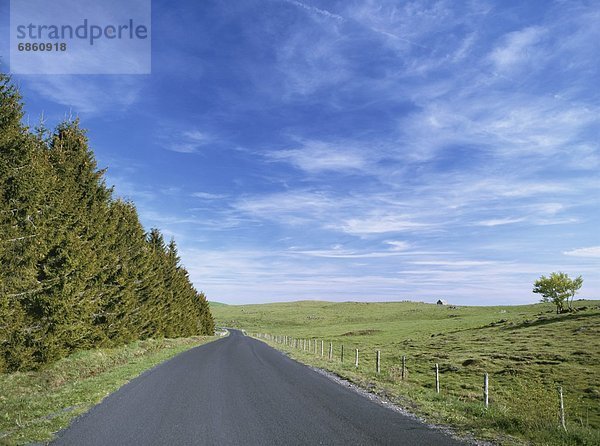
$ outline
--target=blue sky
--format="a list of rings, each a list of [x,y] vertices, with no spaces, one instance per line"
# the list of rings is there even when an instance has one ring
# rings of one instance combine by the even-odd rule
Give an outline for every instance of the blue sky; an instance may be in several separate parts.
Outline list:
[[[294,0],[192,1],[152,1],[152,75],[14,75],[26,99],[27,119],[34,125],[42,113],[51,126],[70,114],[80,116],[101,166],[108,166],[107,180],[119,195],[135,201],[146,228],[156,227],[175,239],[196,287],[211,299],[233,304],[306,299],[349,300],[446,300],[459,304],[517,304],[537,301],[531,286],[538,276],[558,270],[585,277],[580,297],[600,298],[600,26],[600,4],[590,1],[298,1]],[[8,70],[8,1],[0,5],[2,70]]]

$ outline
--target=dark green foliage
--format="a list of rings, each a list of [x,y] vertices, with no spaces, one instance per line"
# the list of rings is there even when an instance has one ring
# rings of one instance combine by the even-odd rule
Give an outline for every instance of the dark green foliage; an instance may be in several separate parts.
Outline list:
[[[213,333],[214,323],[205,296],[194,289],[185,270],[180,264],[175,243],[166,244],[157,228],[146,234],[140,222],[134,204],[112,198],[112,190],[106,186],[84,132],[77,121],[61,123],[52,134],[42,129],[33,132],[21,123],[23,115],[21,97],[6,75],[0,75],[0,371],[32,369],[65,356],[76,349],[118,345],[137,339],[153,337],[178,337]]]

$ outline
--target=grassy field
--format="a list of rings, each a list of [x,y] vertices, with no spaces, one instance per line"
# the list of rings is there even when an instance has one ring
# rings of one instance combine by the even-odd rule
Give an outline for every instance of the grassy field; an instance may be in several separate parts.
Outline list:
[[[0,374],[0,445],[28,444],[34,442],[45,442],[50,440],[55,432],[67,426],[74,417],[83,413],[99,402],[106,396],[143,372],[183,351],[215,339],[214,337],[193,337],[189,338],[139,341],[120,348],[81,351],[59,361],[39,371],[22,373]]]
[[[575,301],[575,313],[557,315],[551,304],[487,307],[457,307],[408,302],[382,303],[337,303],[305,301],[289,303],[237,306],[219,306],[211,309],[219,325],[243,328],[250,332],[317,340],[317,354],[280,344],[273,344],[300,361],[330,370],[405,407],[429,421],[452,426],[460,433],[493,440],[501,444],[569,444],[600,445],[600,301]],[[557,386],[563,386],[567,433],[559,428]],[[488,372],[490,385],[490,408],[485,410],[482,399],[483,375]],[[441,391],[436,395],[434,367],[439,363]],[[401,358],[405,354],[407,363],[407,378],[401,379]],[[375,371],[376,350],[381,350],[381,373]],[[334,360],[327,360],[328,343],[333,342]],[[359,368],[354,365],[355,348],[359,348]],[[320,340],[325,343],[325,358],[321,357]],[[344,362],[340,362],[342,344],[345,352]]]

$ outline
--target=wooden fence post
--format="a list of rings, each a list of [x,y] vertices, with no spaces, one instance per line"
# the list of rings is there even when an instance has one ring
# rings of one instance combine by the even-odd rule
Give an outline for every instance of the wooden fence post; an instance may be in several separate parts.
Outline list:
[[[344,360],[344,347],[342,343],[341,348],[341,362],[345,361]]]
[[[440,394],[440,390],[439,373],[439,366],[437,362],[435,365],[435,370],[436,388],[436,393]]]
[[[332,342],[330,342],[329,353],[328,359],[331,360],[333,359],[333,346]]]
[[[359,364],[359,349],[355,349],[355,367],[358,368]]]
[[[559,418],[560,424],[564,431],[567,432],[566,424],[565,419],[564,403],[563,396],[563,390],[561,386],[558,387],[559,403]]]
[[[376,357],[376,371],[379,375],[380,371],[380,352],[381,351],[377,350]]]
[[[405,380],[406,376],[406,357],[404,354],[402,357],[402,362],[401,379],[404,380]]]
[[[486,410],[489,406],[489,378],[488,373],[484,373],[484,403]]]
[[[325,356],[324,355],[324,342],[322,339],[321,344],[321,357]]]

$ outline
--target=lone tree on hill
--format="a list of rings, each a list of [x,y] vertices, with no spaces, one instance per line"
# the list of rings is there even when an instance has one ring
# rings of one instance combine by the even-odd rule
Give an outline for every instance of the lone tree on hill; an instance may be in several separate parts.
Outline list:
[[[569,311],[572,311],[572,302],[575,295],[581,287],[584,279],[580,276],[574,279],[569,278],[568,274],[561,272],[552,272],[549,277],[541,276],[534,284],[533,292],[542,295],[541,302],[551,302],[556,305],[558,314],[564,311],[565,301],[569,306]]]

